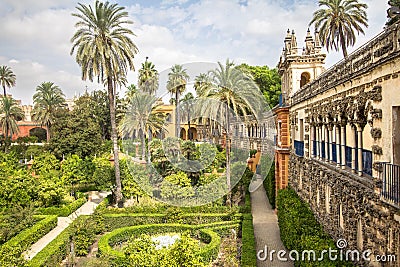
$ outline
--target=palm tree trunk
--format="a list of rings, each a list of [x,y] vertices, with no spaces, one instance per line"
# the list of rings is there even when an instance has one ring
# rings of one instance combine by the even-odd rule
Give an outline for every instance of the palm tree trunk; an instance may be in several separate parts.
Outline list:
[[[5,98],[6,96],[6,88],[7,87],[3,86],[3,92]]]
[[[46,134],[47,132],[46,138],[48,144],[50,140],[50,126],[51,128],[50,124],[47,125],[47,129]]]
[[[190,134],[190,113],[188,108],[187,112],[188,120],[188,132],[187,137],[188,135],[188,140],[192,140],[192,138]]]
[[[111,139],[113,144],[114,160],[115,174],[116,188],[115,195],[116,199],[115,200],[119,207],[122,203],[122,189],[120,176],[119,155],[119,150],[117,140],[116,118],[115,109],[115,105],[114,92],[112,78],[110,75],[107,79],[108,87],[109,107],[110,111],[111,129]]]
[[[145,158],[145,132],[143,128],[144,127],[140,127],[142,128],[140,138],[141,138],[142,148],[142,154],[141,159],[144,160]]]
[[[180,118],[179,101],[179,88],[176,88],[175,98],[176,112],[176,137],[179,138],[180,138]]]
[[[228,105],[226,105],[225,109],[226,115],[225,113],[226,119],[226,140],[225,144],[226,154],[226,175],[228,191],[227,198],[226,202],[227,206],[232,207],[231,192],[231,180],[230,173],[231,175],[230,168],[230,133],[229,129],[230,125],[229,118],[229,110]]]
[[[151,160],[150,147],[150,143],[152,139],[152,136],[151,131],[152,130],[148,129],[148,143],[147,147],[148,151],[148,162],[149,164]]]

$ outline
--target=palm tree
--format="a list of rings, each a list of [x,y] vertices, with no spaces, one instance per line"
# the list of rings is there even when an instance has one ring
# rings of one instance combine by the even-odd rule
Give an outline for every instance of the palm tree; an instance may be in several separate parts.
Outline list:
[[[186,86],[187,82],[190,78],[183,66],[181,65],[175,64],[177,65],[172,66],[170,73],[168,74],[167,89],[171,94],[171,95],[175,94],[175,100],[176,105],[175,112],[176,113],[175,120],[176,125],[175,136],[179,138],[180,136],[180,115],[179,102],[180,94],[181,94],[186,90]]]
[[[34,107],[33,112],[33,119],[38,122],[40,122],[42,126],[46,126],[47,130],[47,142],[49,142],[51,135],[51,127],[54,122],[55,116],[56,111],[61,108],[65,107],[66,103],[64,94],[60,88],[52,82],[44,82],[36,87],[36,92],[33,96]]]
[[[195,80],[194,87],[197,94],[197,95],[201,95],[203,94],[202,91],[211,83],[209,75],[205,73],[200,73],[199,75],[195,77]]]
[[[245,116],[251,114],[260,120],[260,114],[265,110],[264,101],[264,97],[256,84],[251,77],[236,69],[231,61],[227,60],[225,66],[218,62],[218,68],[209,73],[210,83],[204,89],[199,96],[199,101],[197,105],[200,109],[198,114],[202,114],[204,117],[217,119],[223,122],[226,134],[226,169],[227,187],[231,190],[230,155],[230,122],[232,115],[237,116]],[[227,204],[231,205],[231,195],[229,192],[227,199]],[[230,108],[234,112],[230,116]]]
[[[3,65],[4,66],[0,66],[0,81],[2,88],[3,86],[3,92],[5,98],[6,96],[6,87],[10,88],[11,87],[15,86],[16,82],[16,76],[12,71],[10,67]]]
[[[6,96],[1,98],[0,105],[0,123],[5,139],[9,138],[12,139],[13,134],[19,133],[19,129],[16,121],[22,120],[25,116],[23,111],[16,101],[12,98]],[[6,144],[5,149],[7,153],[7,146]]]
[[[111,137],[113,144],[116,186],[115,197],[116,202],[120,205],[122,200],[119,160],[119,150],[117,140],[115,97],[114,86],[116,81],[120,80],[119,76],[126,76],[128,69],[134,70],[133,59],[138,50],[136,46],[130,38],[134,33],[123,25],[128,24],[134,23],[128,19],[128,13],[121,7],[117,4],[103,3],[96,0],[94,8],[90,5],[87,6],[79,3],[76,9],[80,12],[71,14],[79,19],[75,26],[78,28],[71,40],[73,44],[71,51],[71,55],[76,51],[76,60],[82,69],[82,79],[92,81],[95,75],[100,83],[105,77],[108,91],[111,126]]]
[[[325,45],[328,51],[333,48],[338,51],[340,46],[342,50],[344,57],[347,57],[347,47],[355,45],[356,37],[355,32],[364,34],[363,26],[368,27],[368,22],[366,10],[367,5],[356,0],[319,0],[319,7],[325,7],[314,12],[313,17],[309,25],[315,24],[315,29],[320,33],[319,37],[322,45]]]
[[[139,133],[142,145],[142,159],[146,158],[145,157],[145,134],[148,133],[149,143],[150,144],[151,133],[155,133],[161,131],[165,131],[165,114],[156,111],[157,107],[161,104],[157,97],[148,94],[143,92],[138,92],[132,95],[128,101],[128,104],[126,108],[126,112],[121,120],[119,126],[119,130],[122,136],[127,135],[132,136],[135,132]]]
[[[142,68],[139,70],[138,87],[141,91],[146,92],[150,94],[155,94],[156,90],[158,89],[159,83],[159,75],[153,63],[149,61],[147,61],[148,57],[146,57],[146,61],[142,64]]]
[[[192,140],[193,136],[191,135],[190,134],[190,129],[191,127],[190,122],[192,118],[190,116],[193,111],[194,104],[193,100],[194,98],[193,94],[189,92],[189,93],[186,94],[180,102],[181,102],[180,105],[181,111],[183,115],[182,117],[183,120],[187,121],[188,127],[187,138],[188,140]]]
[[[390,7],[387,11],[388,15],[388,19],[389,19],[386,24],[388,26],[392,25],[399,22],[400,16],[400,0],[390,0],[388,3]]]

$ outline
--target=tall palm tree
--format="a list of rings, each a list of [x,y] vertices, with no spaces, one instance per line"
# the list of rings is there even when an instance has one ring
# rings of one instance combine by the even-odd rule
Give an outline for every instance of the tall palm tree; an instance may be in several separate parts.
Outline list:
[[[17,123],[17,121],[21,120],[25,117],[22,108],[18,105],[17,101],[10,97],[5,96],[1,98],[0,103],[0,123],[5,139],[9,138],[12,139],[13,134],[19,133],[19,129]],[[7,146],[6,144],[5,149],[7,153]]]
[[[146,92],[150,94],[155,94],[155,93],[158,88],[159,84],[159,76],[158,72],[155,68],[155,66],[152,62],[148,61],[148,57],[146,57],[146,62],[142,63],[142,67],[139,71],[138,84],[139,89],[144,92]]]
[[[161,104],[155,96],[142,92],[137,92],[129,98],[125,113],[122,118],[119,125],[119,130],[122,136],[127,135],[132,136],[135,132],[139,133],[142,145],[142,159],[146,158],[145,157],[145,136],[148,132],[149,144],[150,144],[151,133],[155,133],[161,131],[165,131],[165,127],[166,123],[164,114],[156,111],[157,107]]]
[[[10,67],[3,65],[4,66],[0,66],[0,83],[3,88],[3,93],[5,98],[6,94],[6,87],[10,88],[11,87],[15,86],[16,82],[16,76],[13,72]]]
[[[333,48],[338,51],[340,46],[341,47],[344,57],[347,57],[347,47],[355,45],[356,37],[355,32],[364,34],[363,26],[368,27],[368,22],[366,10],[368,6],[367,5],[356,0],[319,0],[319,7],[325,7],[314,12],[313,17],[309,25],[315,24],[315,29],[320,33],[319,37],[322,45],[325,45],[328,51]]]
[[[47,142],[49,142],[51,135],[51,127],[54,122],[55,116],[56,111],[61,108],[65,107],[66,103],[64,94],[60,88],[52,82],[44,82],[36,87],[36,92],[33,96],[34,107],[33,112],[33,118],[35,121],[40,122],[42,126],[46,126],[47,130]]]
[[[180,136],[180,116],[179,99],[181,94],[186,90],[186,86],[187,82],[190,78],[183,66],[181,65],[175,64],[177,65],[172,66],[170,73],[168,74],[167,89],[169,93],[170,91],[171,95],[175,95],[175,100],[176,105],[175,112],[175,124],[176,122],[175,136],[179,138]]]
[[[230,153],[230,134],[230,122],[232,115],[230,109],[232,110],[234,116],[245,116],[251,114],[260,120],[260,114],[265,110],[264,101],[264,97],[253,79],[236,68],[227,58],[225,66],[218,62],[218,68],[209,72],[210,82],[208,86],[204,88],[199,96],[199,101],[196,106],[200,108],[198,112],[207,118],[216,118],[223,122],[226,135],[226,171],[227,187],[231,190]],[[231,194],[228,192],[227,204],[231,205]]]
[[[194,98],[193,94],[189,92],[182,98],[180,105],[181,111],[183,115],[182,114],[182,119],[187,122],[188,126],[187,137],[188,140],[192,140],[194,138],[193,137],[190,133],[191,123],[190,125],[191,119],[192,119],[191,114],[193,111],[194,105],[194,101],[193,103]]]
[[[211,83],[209,75],[205,73],[200,73],[199,75],[195,77],[194,89],[195,89],[197,95],[202,95],[202,91]]]
[[[129,29],[123,26],[134,23],[128,19],[128,14],[123,7],[105,2],[96,1],[93,9],[91,5],[87,6],[79,3],[76,9],[80,12],[71,14],[79,19],[75,26],[78,28],[71,40],[73,44],[71,51],[71,55],[76,51],[76,60],[82,69],[82,79],[92,81],[95,75],[100,83],[105,77],[108,91],[111,126],[111,137],[113,144],[116,187],[115,195],[117,204],[121,204],[122,198],[120,174],[119,161],[119,150],[117,140],[117,131],[115,113],[115,83],[121,75],[126,76],[128,69],[134,70],[133,59],[138,50],[136,46],[130,38],[134,33]]]

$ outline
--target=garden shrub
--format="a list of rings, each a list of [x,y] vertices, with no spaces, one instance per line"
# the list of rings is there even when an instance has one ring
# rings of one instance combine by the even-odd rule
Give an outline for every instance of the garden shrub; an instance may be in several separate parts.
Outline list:
[[[242,238],[241,261],[241,266],[246,267],[252,267],[256,266],[256,255],[255,242],[253,225],[252,216],[249,212],[248,214],[243,214],[242,228],[242,232],[241,234]]]
[[[35,212],[38,214],[45,215],[56,215],[59,217],[66,217],[68,216],[82,206],[87,201],[85,196],[84,196],[66,205],[64,205],[60,207],[37,208]]]
[[[87,255],[89,251],[89,246],[94,242],[97,232],[98,234],[98,230],[96,227],[96,222],[89,216],[81,216],[73,222],[72,227],[69,227],[70,231],[70,236],[71,240],[74,244],[75,252],[77,256],[83,256]]]
[[[27,250],[31,245],[37,241],[51,230],[57,225],[57,216],[39,216],[42,220],[39,221],[31,227],[24,230],[15,236],[5,243],[0,247],[0,260],[1,266],[12,266],[10,265],[4,265],[5,262],[9,262],[12,257],[15,260],[20,261],[21,253]],[[21,266],[20,264],[16,266]]]
[[[276,189],[275,180],[275,170],[274,163],[272,163],[271,167],[263,183],[269,202],[271,205],[272,209],[275,209],[275,187]]]
[[[207,263],[215,257],[218,251],[220,243],[220,238],[217,234],[212,232],[212,230],[200,229],[203,225],[194,226],[178,224],[149,224],[145,225],[126,227],[117,229],[101,237],[98,244],[100,254],[109,255],[112,257],[118,258],[123,260],[126,257],[124,252],[115,250],[111,247],[115,244],[128,241],[133,235],[138,236],[142,234],[155,234],[173,232],[182,232],[188,230],[192,232],[199,228],[201,240],[208,241],[210,242],[201,248],[198,253],[203,262]]]
[[[281,238],[285,246],[289,250],[295,250],[301,253],[302,251],[309,250],[315,251],[316,257],[320,257],[322,250],[336,249],[335,243],[329,235],[325,233],[322,227],[315,218],[313,213],[308,205],[302,201],[293,189],[287,188],[278,192],[278,214],[279,226],[281,234]],[[295,266],[319,266],[323,267],[328,266],[338,266],[338,262],[329,261],[326,253],[326,256],[323,261],[300,261],[295,261]],[[352,266],[349,262],[340,261],[340,266]]]

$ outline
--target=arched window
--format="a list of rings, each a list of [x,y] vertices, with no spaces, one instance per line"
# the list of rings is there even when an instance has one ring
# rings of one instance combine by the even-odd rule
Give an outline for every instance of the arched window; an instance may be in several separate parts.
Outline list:
[[[304,86],[305,85],[310,82],[310,74],[308,72],[304,72],[301,74],[300,87],[300,88]]]

